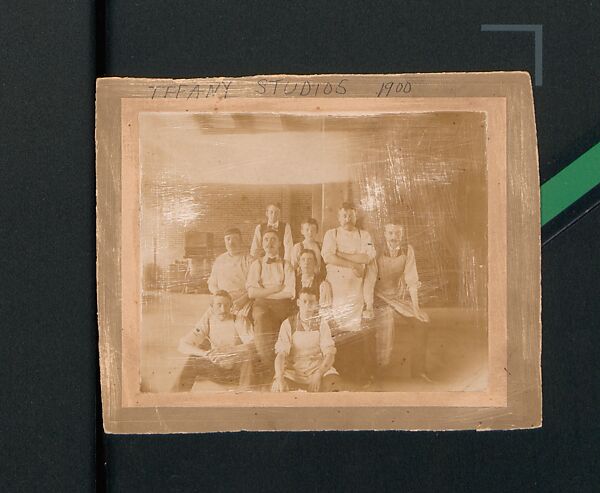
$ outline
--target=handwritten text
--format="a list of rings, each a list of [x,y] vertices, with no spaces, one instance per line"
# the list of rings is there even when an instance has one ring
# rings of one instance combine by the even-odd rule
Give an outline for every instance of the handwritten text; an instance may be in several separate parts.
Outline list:
[[[153,91],[151,97],[153,99],[159,98],[192,99],[215,97],[216,96],[227,98],[232,81],[222,81],[214,83],[201,85],[188,85],[182,84],[172,85],[150,86]]]
[[[322,95],[327,96],[336,94],[341,95],[346,94],[347,90],[345,86],[347,79],[342,79],[333,82],[325,81],[321,81],[317,82],[308,80],[296,82],[285,81],[285,79],[261,79],[257,81],[256,94],[263,94],[275,96],[318,96]]]

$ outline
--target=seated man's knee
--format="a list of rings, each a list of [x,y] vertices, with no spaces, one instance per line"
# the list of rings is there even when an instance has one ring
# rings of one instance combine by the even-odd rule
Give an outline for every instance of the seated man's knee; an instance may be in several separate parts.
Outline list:
[[[190,357],[186,362],[183,367],[181,372],[173,388],[173,391],[178,392],[182,392],[191,390],[200,372],[197,366],[194,358]]]

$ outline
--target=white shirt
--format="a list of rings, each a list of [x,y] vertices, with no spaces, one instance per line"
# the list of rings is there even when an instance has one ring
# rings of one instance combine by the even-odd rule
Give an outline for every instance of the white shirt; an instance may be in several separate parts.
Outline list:
[[[246,292],[245,286],[248,273],[252,259],[246,254],[232,255],[227,251],[217,257],[213,265],[210,276],[208,280],[208,287],[211,293],[215,293],[220,290],[224,290],[230,293],[233,298],[237,298]]]
[[[211,349],[225,348],[243,343],[248,343],[253,340],[252,334],[248,332],[247,327],[240,318],[235,318],[233,315],[222,320],[212,314],[211,310],[208,310],[196,325],[194,329],[181,340],[184,342],[199,347],[208,339]]]
[[[375,249],[370,235],[367,231],[356,228],[351,231],[340,227],[329,230],[325,233],[322,249],[323,258],[338,252],[349,254],[367,254],[370,260],[374,259],[376,255]]]
[[[277,286],[284,284],[283,291],[266,297],[266,299],[293,299],[295,296],[295,276],[292,268],[289,262],[279,258],[277,262],[271,263],[267,263],[268,258],[266,256],[262,258],[255,260],[250,267],[246,284],[246,289],[255,288],[267,288]]]

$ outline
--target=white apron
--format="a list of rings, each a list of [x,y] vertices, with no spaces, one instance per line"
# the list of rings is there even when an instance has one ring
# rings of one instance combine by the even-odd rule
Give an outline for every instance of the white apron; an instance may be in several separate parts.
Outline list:
[[[362,287],[363,283],[363,279],[356,276],[352,269],[348,268],[330,265],[328,268],[328,273],[327,278],[331,285],[332,289],[332,302],[331,309],[339,330],[346,331],[356,331],[360,330],[364,300]]]
[[[332,288],[332,314],[336,322],[338,330],[347,331],[357,331],[361,330],[361,324],[364,301],[363,290],[363,277],[357,277],[351,268],[337,266],[329,264],[327,268],[327,279],[330,283]],[[361,253],[361,236],[357,229],[351,234],[336,228],[335,237],[337,249],[349,253]]]

